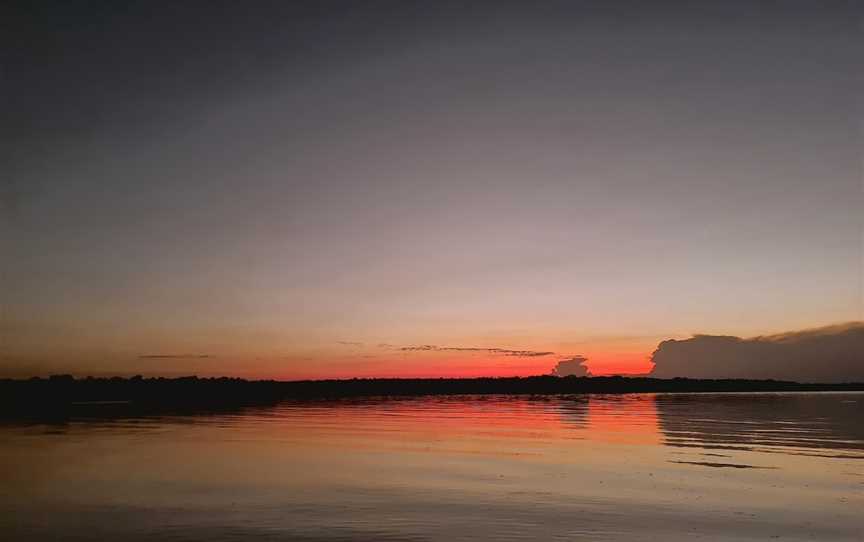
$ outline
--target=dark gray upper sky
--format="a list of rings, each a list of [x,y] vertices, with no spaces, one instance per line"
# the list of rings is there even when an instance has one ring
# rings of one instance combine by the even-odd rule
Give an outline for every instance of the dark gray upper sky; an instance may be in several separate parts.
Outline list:
[[[360,363],[332,348],[338,341],[548,350],[612,366],[638,365],[661,339],[702,332],[750,335],[862,319],[861,2],[117,2],[11,2],[3,7],[1,240],[3,244],[3,373],[64,369],[142,372],[142,359],[174,359],[171,369],[283,375],[399,374],[404,367],[373,352]],[[467,361],[442,359],[464,373]]]

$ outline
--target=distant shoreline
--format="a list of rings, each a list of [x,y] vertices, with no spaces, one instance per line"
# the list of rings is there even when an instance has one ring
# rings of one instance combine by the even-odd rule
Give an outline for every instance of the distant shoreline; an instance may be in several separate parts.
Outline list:
[[[24,380],[0,379],[0,418],[8,419],[47,416],[71,416],[93,409],[101,413],[144,413],[154,411],[231,409],[239,407],[274,404],[286,400],[308,400],[446,395],[527,395],[546,396],[580,394],[760,392],[864,391],[864,383],[807,383],[773,380],[658,378],[613,376],[587,377],[559,377],[549,376],[482,378],[443,378],[409,379],[391,378],[288,381],[185,377],[177,378],[75,378],[65,375]]]

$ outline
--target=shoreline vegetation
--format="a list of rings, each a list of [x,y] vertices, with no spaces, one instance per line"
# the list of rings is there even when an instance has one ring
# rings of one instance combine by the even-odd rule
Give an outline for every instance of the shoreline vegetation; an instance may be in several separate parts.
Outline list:
[[[75,378],[69,375],[56,375],[46,378],[0,379],[0,418],[7,419],[75,416],[80,415],[132,415],[152,413],[209,411],[271,405],[283,401],[443,395],[532,395],[539,396],[585,394],[760,392],[831,391],[864,391],[864,382],[836,383],[804,383],[775,380],[661,378],[610,376],[586,377],[558,377],[554,376],[459,378],[378,378],[291,381],[255,380],[222,377],[212,378],[187,377]]]

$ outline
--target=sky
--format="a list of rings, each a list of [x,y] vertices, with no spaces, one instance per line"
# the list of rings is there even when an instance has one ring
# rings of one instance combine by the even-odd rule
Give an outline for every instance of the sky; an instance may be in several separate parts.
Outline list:
[[[0,199],[0,302],[0,377],[66,372],[78,375],[220,375],[280,379],[385,376],[547,375],[562,361],[581,359],[593,374],[648,372],[659,342],[705,334],[751,337],[864,320],[862,289],[862,10],[859,2],[384,2],[140,2],[13,3],[4,8]]]

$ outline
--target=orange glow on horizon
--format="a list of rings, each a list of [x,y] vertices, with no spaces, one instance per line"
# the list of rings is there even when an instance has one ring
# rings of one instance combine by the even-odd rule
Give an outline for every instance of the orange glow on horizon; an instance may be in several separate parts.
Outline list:
[[[618,374],[623,375],[647,375],[653,370],[653,363],[650,359],[650,354],[642,353],[610,353],[608,354],[598,354],[587,356],[589,360],[585,363],[589,368],[593,376],[609,376]]]
[[[335,363],[320,371],[312,370],[261,372],[259,378],[274,378],[280,380],[302,380],[368,378],[467,378],[490,377],[525,377],[551,374],[554,367],[563,356],[530,357],[475,355],[442,358],[438,353],[412,353],[408,355],[375,357],[366,363]],[[630,375],[648,375],[653,367],[649,355],[642,353],[611,354],[589,356],[585,365],[593,376]]]
[[[46,366],[39,369],[8,375],[14,378],[70,373],[81,378],[89,376],[102,377],[142,375],[146,377],[178,377],[185,376],[242,378],[252,380],[308,380],[370,378],[466,378],[489,377],[522,377],[550,375],[558,362],[574,357],[568,354],[520,355],[480,352],[423,351],[391,351],[359,350],[352,352],[340,351],[300,353],[288,356],[237,354],[219,354],[187,361],[168,357],[130,364],[124,371],[111,371],[104,365],[90,365],[82,362],[77,370],[66,371],[60,366]],[[583,364],[592,376],[623,375],[648,375],[653,367],[648,354],[636,352],[589,352],[585,354],[587,361]]]

